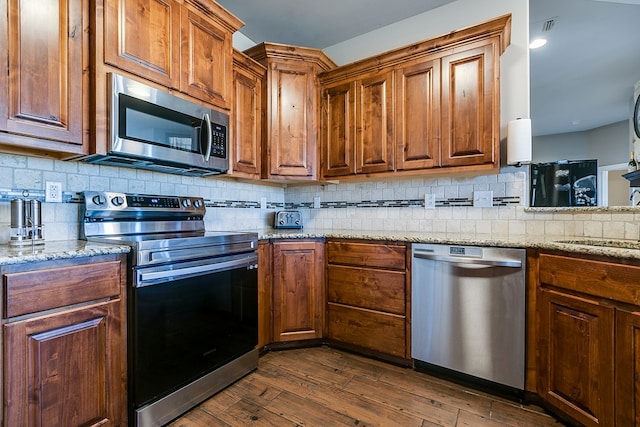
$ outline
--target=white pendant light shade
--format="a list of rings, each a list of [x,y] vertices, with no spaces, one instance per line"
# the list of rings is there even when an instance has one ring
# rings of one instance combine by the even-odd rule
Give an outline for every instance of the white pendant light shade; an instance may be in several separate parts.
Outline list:
[[[523,119],[519,118],[508,123],[507,142],[507,164],[513,165],[515,164],[530,163],[532,158],[532,142],[531,119]]]

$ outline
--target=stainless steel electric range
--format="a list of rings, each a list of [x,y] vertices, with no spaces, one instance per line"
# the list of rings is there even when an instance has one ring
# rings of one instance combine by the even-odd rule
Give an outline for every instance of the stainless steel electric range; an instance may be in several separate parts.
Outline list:
[[[84,195],[82,235],[86,240],[121,243],[131,245],[127,310],[128,356],[128,395],[130,424],[138,426],[162,425],[172,420],[257,367],[257,234],[238,232],[206,232],[203,219],[206,211],[203,199],[198,197],[166,196],[86,191]]]

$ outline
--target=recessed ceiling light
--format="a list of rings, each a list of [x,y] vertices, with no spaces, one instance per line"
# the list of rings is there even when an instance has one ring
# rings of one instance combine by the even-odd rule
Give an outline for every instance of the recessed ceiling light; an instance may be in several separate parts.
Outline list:
[[[539,48],[543,46],[547,43],[547,40],[545,39],[536,39],[532,41],[531,40],[529,47],[531,49],[535,49]]]

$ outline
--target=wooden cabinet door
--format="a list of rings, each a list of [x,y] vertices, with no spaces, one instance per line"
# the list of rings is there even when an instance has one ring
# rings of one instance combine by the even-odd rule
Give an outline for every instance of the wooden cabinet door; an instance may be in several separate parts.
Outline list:
[[[541,290],[540,306],[539,394],[548,402],[585,426],[614,426],[614,309],[600,305],[593,301],[548,290]]]
[[[5,424],[13,426],[71,426],[126,425],[126,366],[124,349],[122,345],[124,319],[120,318],[119,300],[112,301],[4,325],[4,396]]]
[[[273,243],[273,315],[274,341],[291,341],[307,339],[321,338],[322,334],[324,318],[324,283],[323,279],[324,263],[323,243],[311,241],[291,241]]]
[[[402,68],[397,71],[396,134],[397,145],[396,156],[396,170],[405,170],[426,169],[440,166],[440,59],[435,59],[418,64]]]
[[[442,96],[441,165],[446,166],[461,166],[486,164],[496,162],[499,133],[499,56],[495,51],[495,44],[483,44],[442,58]]]
[[[615,381],[616,411],[616,426],[640,426],[640,311],[631,312],[617,309],[616,316],[616,377]]]
[[[104,57],[104,62],[147,79],[169,88],[180,89],[180,4],[174,0],[105,0]]]
[[[389,70],[358,81],[356,90],[357,94],[356,109],[356,173],[369,173],[393,171],[394,167],[394,151],[393,84],[393,71]]]
[[[69,143],[69,152],[80,152],[83,141],[83,124],[88,114],[83,117],[84,109],[88,109],[88,73],[84,73],[88,60],[88,2],[83,0],[54,0],[45,2],[8,0],[0,5],[1,20],[9,19],[0,36],[0,50],[4,55],[1,63],[6,64],[0,77],[0,130],[10,133]],[[43,148],[56,148],[46,144]],[[58,152],[67,149],[58,147]]]
[[[236,175],[259,179],[261,172],[262,140],[263,118],[262,102],[264,89],[265,68],[238,52],[234,52],[234,69],[233,74],[234,94],[233,121],[234,125],[231,129],[232,157],[232,173]]]
[[[347,82],[324,88],[321,105],[321,164],[323,177],[333,177],[351,175],[355,174],[355,82]]]
[[[269,242],[261,241],[258,246],[257,254],[258,256],[258,348],[262,348],[271,342],[273,337],[272,318],[272,246]]]
[[[303,62],[286,61],[282,62],[274,61],[269,64],[268,88],[270,97],[267,107],[267,113],[269,124],[267,155],[269,168],[267,177],[273,175],[277,177],[304,177],[313,178],[316,174],[316,161],[317,107],[316,72],[313,65]]]
[[[232,33],[210,19],[200,10],[189,5],[182,8],[181,17],[182,44],[181,49],[181,79],[180,90],[189,95],[222,108],[231,108],[230,102],[232,82]]]

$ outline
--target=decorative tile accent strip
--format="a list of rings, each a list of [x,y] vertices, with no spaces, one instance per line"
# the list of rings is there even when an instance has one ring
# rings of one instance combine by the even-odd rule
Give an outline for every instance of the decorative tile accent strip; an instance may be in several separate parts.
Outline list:
[[[321,208],[384,208],[388,207],[392,208],[403,207],[424,207],[424,199],[409,199],[407,200],[366,200],[358,202],[348,201],[332,201],[319,203]],[[473,198],[450,198],[444,199],[436,200],[435,207],[448,207],[453,206],[457,207],[464,206],[473,207]],[[508,197],[493,197],[493,206],[507,206],[520,204],[520,196],[510,196]],[[288,209],[313,208],[313,203],[309,202],[287,202],[284,206]]]
[[[387,208],[410,207],[424,207],[424,199],[411,199],[401,200],[364,200],[359,202],[351,201],[328,201],[320,203],[320,208],[327,209],[354,208]],[[217,200],[205,199],[205,206],[211,208],[232,208],[261,209],[260,201],[222,200]],[[0,189],[0,202],[7,202],[16,198],[23,198],[26,191],[28,199],[36,199],[44,202],[44,190]],[[313,209],[314,202],[267,202],[266,209]],[[473,206],[473,198],[450,198],[436,200],[435,207],[450,207]],[[520,204],[520,196],[507,196],[503,197],[493,197],[493,206],[508,206]],[[63,203],[83,203],[81,192],[63,192]]]

